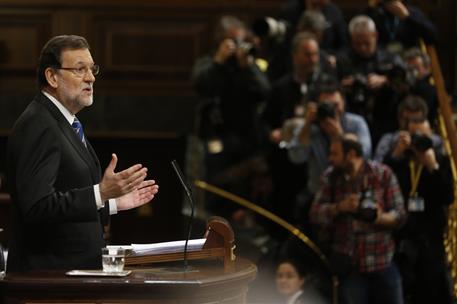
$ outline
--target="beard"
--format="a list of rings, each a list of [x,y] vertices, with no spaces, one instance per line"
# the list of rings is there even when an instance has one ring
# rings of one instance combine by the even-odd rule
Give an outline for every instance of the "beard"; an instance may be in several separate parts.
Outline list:
[[[343,175],[345,172],[345,170],[343,166],[339,165],[337,166],[333,166],[333,172],[337,175]]]
[[[351,173],[353,169],[351,164],[348,160],[344,160],[341,164],[335,165],[333,165],[332,164],[334,173],[338,175],[344,175],[349,174]]]
[[[65,87],[63,87],[63,96],[62,96],[65,101],[64,102],[71,107],[72,111],[76,112],[72,114],[75,114],[86,107],[92,106],[93,102],[93,94],[87,95],[85,91],[83,91],[76,93],[72,94],[73,91],[75,91],[74,89],[70,90]]]

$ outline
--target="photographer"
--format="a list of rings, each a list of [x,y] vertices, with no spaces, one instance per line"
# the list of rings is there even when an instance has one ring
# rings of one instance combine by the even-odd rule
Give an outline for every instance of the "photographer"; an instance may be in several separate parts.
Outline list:
[[[347,93],[348,110],[361,115],[366,119],[370,127],[372,134],[373,141],[377,142],[379,136],[385,132],[390,131],[392,127],[390,118],[396,109],[396,104],[391,104],[396,100],[395,93],[388,85],[389,80],[387,74],[388,70],[394,66],[400,66],[402,63],[400,57],[385,51],[377,45],[378,34],[374,23],[372,19],[364,15],[360,15],[353,18],[349,24],[349,29],[351,41],[351,47],[343,52],[339,54],[337,61],[337,72],[340,80]]]
[[[269,98],[262,116],[268,140],[268,159],[272,175],[273,187],[271,198],[273,211],[286,220],[293,223],[297,220],[297,216],[303,217],[295,211],[297,193],[302,190],[306,179],[306,164],[304,163],[298,165],[291,163],[287,156],[286,147],[292,135],[293,128],[298,124],[302,123],[306,104],[311,100],[316,100],[317,88],[328,76],[321,69],[321,65],[319,61],[320,49],[315,36],[310,33],[300,33],[294,37],[292,45],[292,52],[293,72],[289,73],[273,84]]]
[[[427,119],[428,109],[427,105],[423,99],[419,96],[409,95],[399,104],[397,111],[397,116],[399,129],[396,131],[383,134],[376,148],[374,159],[379,162],[384,162],[386,156],[390,155],[390,157],[399,158],[403,153],[403,147],[405,138],[408,137],[408,127],[410,122],[422,122]],[[440,151],[440,153],[444,153],[444,148],[442,140],[438,135],[433,133],[430,130],[426,132],[432,140],[433,146],[436,151]]]
[[[435,44],[437,39],[437,30],[433,24],[419,9],[400,0],[368,0],[368,7],[365,11],[365,14],[371,17],[374,21],[379,33],[379,44],[384,47],[393,52],[398,53],[404,49],[419,46],[419,42],[422,38],[426,44]]]
[[[260,37],[267,50],[269,60],[268,76],[271,81],[275,81],[291,70],[291,66],[289,60],[291,41],[296,33],[302,32],[302,29],[297,28],[300,18],[305,11],[319,11],[325,18],[325,28],[320,29],[323,31],[320,41],[321,48],[332,54],[348,44],[347,26],[340,8],[334,2],[327,0],[288,0],[285,4],[277,19],[266,17],[258,20],[254,23],[253,28],[254,32]]]
[[[346,23],[342,12],[338,5],[329,0],[288,0],[283,9],[280,15],[281,19],[285,20],[290,24],[292,29],[296,29],[303,12],[313,10],[322,12],[327,22],[327,26],[324,31],[322,39],[322,47],[327,50],[337,50],[347,45],[348,41]]]
[[[431,77],[431,62],[429,56],[418,48],[411,48],[404,53],[403,57],[409,71],[411,71],[414,76],[414,81],[411,85],[410,93],[421,96],[427,104],[429,112],[427,117],[432,126],[436,126],[436,119],[438,107],[438,100],[436,87],[432,84]]]
[[[364,158],[369,159],[371,155],[371,139],[366,121],[360,116],[352,113],[345,112],[344,105],[344,99],[339,87],[335,85],[322,86],[318,98],[318,104],[314,103],[308,103],[303,126],[299,126],[294,132],[294,136],[288,148],[288,155],[291,161],[296,164],[307,162],[308,178],[305,196],[308,198],[304,201],[308,209],[310,203],[318,189],[321,175],[328,166],[328,158],[331,138],[346,133],[353,133],[359,138],[362,146],[362,154]]]
[[[362,147],[353,134],[332,138],[330,149],[329,160],[332,166],[324,173],[320,187],[310,211],[310,220],[319,228],[327,230],[330,252],[327,252],[332,269],[340,278],[340,293],[342,303],[360,304],[403,303],[402,298],[401,278],[396,266],[392,261],[395,246],[391,232],[404,221],[405,213],[402,196],[395,176],[387,166],[378,163],[365,160],[362,155]]]
[[[407,130],[401,132],[393,153],[387,155],[384,162],[391,167],[398,178],[408,212],[408,221],[398,232],[396,236],[397,245],[396,259],[403,277],[403,285],[407,303],[436,303],[453,304],[447,270],[443,236],[447,223],[447,210],[454,198],[454,192],[449,158],[440,150],[435,149],[431,136],[432,134],[427,120],[422,121],[409,121]]]
[[[277,145],[282,141],[287,140],[290,135],[284,127],[284,123],[289,119],[294,118],[303,118],[304,108],[308,102],[316,99],[319,87],[322,83],[335,80],[335,75],[327,71],[323,71],[320,60],[320,48],[316,36],[310,33],[299,33],[294,38],[292,42],[292,55],[293,71],[289,73],[273,84],[271,92],[263,114],[264,121],[269,132],[269,136],[270,141]]]
[[[259,146],[258,107],[265,100],[269,90],[269,84],[267,79],[254,62],[254,58],[250,53],[250,47],[247,41],[248,32],[245,26],[238,18],[231,16],[222,16],[215,30],[216,49],[214,53],[199,59],[194,66],[192,77],[196,91],[203,100],[199,120],[199,135],[205,145],[205,159],[207,180],[221,186],[219,180],[226,180],[230,177],[223,174],[229,169],[240,164],[257,153]],[[239,190],[245,188],[246,182],[240,178],[235,181],[230,181],[224,186],[227,190],[242,194]],[[224,216],[230,217],[233,210],[225,210],[225,204],[209,203],[209,209]]]

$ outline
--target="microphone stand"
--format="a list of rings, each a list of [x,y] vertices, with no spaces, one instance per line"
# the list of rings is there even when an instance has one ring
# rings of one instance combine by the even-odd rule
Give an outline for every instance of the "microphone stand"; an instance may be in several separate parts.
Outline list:
[[[187,250],[188,246],[188,242],[190,238],[191,235],[192,223],[194,216],[194,202],[191,190],[189,186],[187,184],[184,178],[184,175],[181,170],[176,160],[172,160],[171,164],[186,193],[189,202],[191,206],[191,213],[190,218],[188,223],[187,232],[188,230],[186,241],[185,239],[184,254],[184,266],[186,271],[188,268]]]

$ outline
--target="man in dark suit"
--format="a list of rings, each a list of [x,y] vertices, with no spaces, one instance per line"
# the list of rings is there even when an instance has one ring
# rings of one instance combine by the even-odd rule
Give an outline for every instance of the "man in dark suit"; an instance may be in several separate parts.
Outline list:
[[[8,271],[26,271],[36,269],[74,269],[101,268],[101,249],[104,245],[103,234],[103,225],[107,223],[108,216],[122,210],[134,208],[150,201],[158,191],[158,187],[153,180],[145,180],[148,169],[137,164],[121,172],[114,172],[118,159],[114,153],[102,177],[99,161],[92,147],[84,135],[81,125],[75,115],[82,109],[91,105],[93,101],[93,84],[100,68],[92,60],[87,41],[83,37],[66,35],[52,38],[44,47],[40,55],[37,78],[40,91],[15,123],[8,141],[7,161],[9,186],[13,204],[13,223],[8,260]]]

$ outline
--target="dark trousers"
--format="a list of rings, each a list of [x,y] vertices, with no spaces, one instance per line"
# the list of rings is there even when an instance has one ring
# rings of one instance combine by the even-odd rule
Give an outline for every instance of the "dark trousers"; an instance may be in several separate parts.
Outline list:
[[[399,243],[395,259],[396,260],[403,278],[403,283],[405,298],[405,303],[412,304],[432,303],[449,304],[453,303],[450,281],[447,267],[443,239],[439,238],[434,241],[424,236],[425,237],[410,238],[402,239]]]
[[[341,280],[340,296],[342,304],[403,304],[403,293],[402,291],[401,276],[396,266],[393,262],[390,266],[383,270],[369,273],[365,273],[353,272],[349,275]]]

